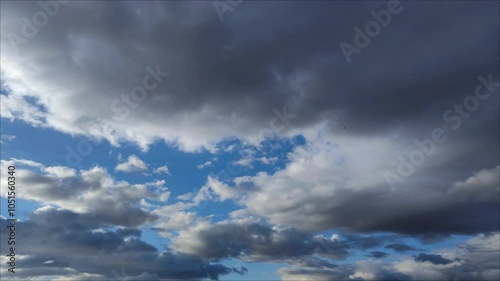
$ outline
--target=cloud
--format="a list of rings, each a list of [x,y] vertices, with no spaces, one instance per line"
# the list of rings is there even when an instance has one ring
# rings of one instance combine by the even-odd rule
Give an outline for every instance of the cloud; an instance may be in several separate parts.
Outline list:
[[[434,264],[441,265],[445,265],[453,262],[453,261],[442,257],[441,255],[435,254],[429,254],[421,253],[417,256],[415,257],[415,261],[420,262],[430,262]]]
[[[165,237],[172,237],[172,232],[181,231],[193,226],[193,224],[199,220],[199,219],[196,213],[185,211],[177,211],[168,214],[160,213],[156,213],[159,214],[161,219],[158,220],[158,223],[155,224],[155,228],[159,233],[161,235]]]
[[[146,163],[140,159],[135,155],[130,155],[126,161],[117,165],[115,168],[116,171],[119,171],[127,173],[137,172],[142,171],[146,171],[148,168]]]
[[[289,267],[279,269],[278,273],[282,280],[496,280],[500,277],[499,243],[499,232],[486,235],[481,234],[469,240],[455,248],[441,249],[440,252],[445,254],[425,254],[417,257],[419,261],[409,256],[404,257],[399,261],[388,263],[381,261],[367,261],[360,260],[353,264],[333,264],[325,260],[318,262],[301,262],[291,263]]]
[[[66,178],[75,177],[76,175],[76,170],[74,169],[63,166],[52,166],[44,169],[44,170],[47,174],[56,178]]]
[[[164,174],[171,175],[169,169],[166,165],[159,167],[155,169],[154,169],[153,173],[156,174]]]
[[[199,168],[200,170],[206,168],[204,167],[208,167],[212,165],[212,162],[211,161],[207,161],[197,166],[198,170]]]
[[[336,234],[329,238],[319,235],[314,235],[283,226],[272,226],[261,223],[251,218],[222,221],[212,224],[207,220],[199,221],[188,228],[183,228],[173,240],[173,248],[184,253],[203,257],[212,260],[220,260],[228,258],[239,258],[246,261],[257,262],[268,261],[281,262],[309,257],[317,254],[322,257],[337,260],[345,259],[353,250],[364,250],[382,245],[381,244],[390,237],[381,237],[354,235],[347,235],[343,238]]]
[[[498,232],[489,234],[482,234],[472,238],[454,249],[444,249],[440,250],[431,256],[417,256],[421,258],[418,262],[416,259],[408,259],[395,263],[395,270],[412,275],[415,280],[435,280],[439,279],[460,280],[497,280],[500,276],[499,239],[500,237]]]
[[[422,235],[431,233],[446,235],[456,233],[468,234],[499,230],[498,199],[498,191],[497,160],[471,151],[458,153],[453,143],[439,151],[437,155],[420,165],[417,171],[400,186],[392,189],[384,179],[384,172],[397,166],[398,156],[412,150],[413,143],[396,141],[385,138],[366,139],[358,137],[343,137],[326,129],[318,128],[311,130],[311,135],[320,135],[316,137],[306,134],[306,145],[296,147],[288,154],[285,168],[272,174],[261,172],[254,176],[236,177],[232,183],[215,185],[219,190],[210,189],[213,194],[224,194],[223,198],[234,201],[250,214],[267,218],[273,224],[289,225],[307,231],[319,231],[334,228],[347,228],[353,231],[362,232],[382,231]],[[494,167],[480,169],[483,181],[469,183],[477,187],[470,187],[460,192],[456,191],[457,183],[468,178],[478,170],[475,166],[485,164],[484,160]],[[470,159],[456,166],[443,164],[443,158],[450,163],[464,158]],[[209,200],[218,200],[216,196],[205,196]]]
[[[106,169],[99,167],[76,171],[67,167],[61,166],[46,167],[41,164],[28,160],[18,160],[14,159],[7,161],[2,160],[1,168],[5,168],[9,165],[20,163],[29,164],[28,166],[38,168],[38,170],[28,170],[20,168],[16,169],[16,183],[24,188],[16,193],[16,197],[36,201],[43,204],[52,205],[80,214],[87,219],[102,223],[125,226],[136,226],[154,221],[157,217],[142,209],[140,205],[141,200],[146,199],[158,204],[158,200],[167,200],[170,193],[164,185],[164,181],[140,184],[131,184],[113,179]],[[7,188],[7,178],[2,178],[2,196],[6,196]]]
[[[104,225],[97,224],[82,215],[73,212],[51,208],[43,208],[31,214],[28,220],[17,223],[17,241],[23,241],[23,247],[17,248],[17,256],[24,266],[17,268],[14,280],[23,280],[40,277],[55,280],[97,280],[108,280],[117,278],[124,280],[204,279],[203,278],[217,279],[221,276],[234,272],[238,274],[245,273],[244,269],[229,268],[219,264],[213,264],[199,258],[175,253],[168,249],[161,252],[151,245],[140,239],[140,231],[129,229],[108,230]],[[8,222],[1,217],[0,222],[2,229],[6,229]],[[5,258],[5,252],[6,247],[2,247],[2,259]],[[2,241],[6,240],[7,233],[2,232]],[[2,267],[2,274],[8,274],[6,267]]]
[[[338,44],[354,37],[353,28],[365,22],[370,10],[380,8],[378,3],[280,3],[248,3],[238,11],[238,16],[221,22],[214,12],[212,3],[162,2],[143,3],[117,2],[104,4],[89,2],[61,6],[57,15],[30,42],[19,45],[16,52],[9,34],[23,34],[19,18],[32,16],[39,8],[35,2],[13,2],[5,5],[2,11],[2,39],[3,81],[10,90],[2,99],[2,116],[72,134],[85,135],[107,140],[114,144],[132,142],[145,149],[154,141],[162,140],[188,152],[208,148],[225,139],[236,137],[251,143],[257,143],[262,128],[281,128],[280,136],[296,134],[329,120],[331,128],[340,130],[342,134],[378,136],[425,122],[419,117],[434,118],[440,109],[431,105],[453,102],[471,94],[471,79],[485,72],[498,76],[498,35],[496,28],[498,3],[470,3],[459,5],[432,4],[432,10],[428,6],[409,3],[397,25],[392,25],[351,64],[347,65]],[[132,98],[132,93],[145,77],[152,77],[151,72],[167,72],[172,74],[158,82],[145,98]],[[288,123],[282,121],[284,106],[297,117]],[[426,15],[426,24],[415,25],[422,13]],[[93,19],[92,25],[83,24],[83,19]],[[443,11],[451,11],[452,16],[443,16]],[[350,131],[341,131],[347,123]],[[51,63],[56,59],[63,61],[59,64]],[[30,105],[25,99],[37,101]],[[473,53],[464,60],[463,55]],[[433,51],[427,48],[432,43]]]
[[[500,166],[490,169],[483,169],[475,173],[470,177],[464,181],[460,181],[455,183],[449,191],[449,195],[456,196],[458,200],[466,200],[470,198],[476,202],[484,202],[495,201],[495,197],[499,201],[498,195],[500,190],[500,185],[499,181],[500,177]]]
[[[305,235],[285,230],[275,230],[268,227],[253,223],[238,223],[222,222],[214,225],[203,223],[184,231],[181,231],[174,241],[174,248],[179,251],[184,253],[198,255],[207,258],[218,260],[231,257],[239,257],[246,260],[278,260],[283,257],[291,257],[303,254],[311,254],[314,249],[312,244],[310,249],[305,249]]]
[[[391,249],[399,253],[409,251],[411,251],[418,250],[404,243],[392,243],[385,246],[386,249]]]
[[[387,257],[388,255],[387,253],[379,251],[373,251],[368,255],[366,256],[371,257],[378,259]]]

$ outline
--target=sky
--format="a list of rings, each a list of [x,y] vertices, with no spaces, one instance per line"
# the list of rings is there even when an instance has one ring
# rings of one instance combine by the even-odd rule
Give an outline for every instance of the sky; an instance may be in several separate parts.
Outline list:
[[[1,136],[0,275],[11,280],[494,280],[500,280],[499,46],[499,1],[197,1],[1,1]],[[11,219],[7,204],[10,181],[15,181],[16,249],[8,245]],[[11,252],[15,252],[15,265],[9,264]]]

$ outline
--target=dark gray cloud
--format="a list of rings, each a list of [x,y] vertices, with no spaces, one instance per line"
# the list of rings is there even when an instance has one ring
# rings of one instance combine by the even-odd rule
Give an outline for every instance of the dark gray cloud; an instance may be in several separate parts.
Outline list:
[[[499,235],[495,234],[479,235],[465,242],[454,249],[442,249],[443,254],[420,254],[416,257],[404,256],[402,260],[389,263],[385,263],[381,260],[371,261],[359,261],[354,264],[334,264],[325,260],[300,260],[290,263],[289,267],[277,270],[283,280],[298,280],[302,278],[308,280],[497,280],[500,276],[500,259],[498,255]]]
[[[370,252],[370,254],[366,256],[369,257],[371,257],[379,259],[380,258],[384,258],[388,256],[388,254],[384,252],[378,251],[372,251],[374,252]]]
[[[329,257],[333,259],[343,259],[348,255],[349,245],[345,242],[328,239],[322,236],[313,236],[304,232],[299,232],[293,229],[281,229],[256,223],[223,222],[211,225],[202,225],[181,231],[174,241],[174,248],[182,252],[199,256],[210,259],[218,260],[232,257],[236,257],[251,261],[277,261],[297,257],[311,255],[315,253]]]
[[[17,169],[18,184],[25,186],[24,191],[17,196],[45,204],[51,204],[81,214],[86,223],[98,223],[131,227],[139,226],[156,220],[157,216],[149,212],[140,205],[142,199],[149,199],[157,201],[162,197],[168,198],[168,192],[162,181],[146,183],[139,185],[130,184],[123,181],[115,181],[105,169],[97,166],[90,169],[77,171],[64,166],[45,167],[39,163],[37,168],[28,170],[21,166]],[[20,165],[27,160],[16,160],[2,161],[2,167],[9,165]]]
[[[417,249],[408,245],[404,243],[392,243],[385,246],[386,249],[391,249],[397,252],[401,252],[412,251],[418,250]]]
[[[430,262],[434,264],[441,265],[445,265],[453,262],[453,261],[442,257],[441,255],[435,254],[429,254],[421,253],[417,256],[415,257],[415,261],[420,262]]]
[[[24,258],[19,262],[23,265],[18,267],[17,278],[57,275],[69,277],[80,274],[84,280],[86,275],[99,280],[107,280],[116,278],[116,274],[126,274],[123,278],[129,278],[135,280],[170,279],[201,279],[206,278],[217,279],[222,275],[231,273],[244,274],[248,271],[243,268],[229,268],[219,264],[212,264],[198,257],[179,254],[169,250],[161,252],[151,245],[141,240],[139,230],[121,229],[114,231],[107,229],[103,226],[89,222],[81,215],[68,211],[58,210],[51,208],[43,208],[30,215],[28,220],[17,223],[16,242],[17,240],[16,254]],[[7,221],[1,217],[1,229],[6,229]],[[2,241],[6,241],[8,233],[2,231]],[[3,244],[2,250],[4,256],[8,244]]]
[[[312,144],[305,148],[314,155],[307,155],[301,147],[290,157],[292,161],[287,168],[272,175],[260,175],[243,179],[252,183],[255,187],[236,199],[251,212],[271,218],[271,222],[291,225],[306,230],[322,230],[341,227],[360,232],[386,231],[409,234],[443,236],[455,233],[472,234],[499,230],[498,167],[482,170],[471,175],[457,175],[457,169],[448,175],[442,173],[438,179],[433,172],[417,171],[418,175],[408,178],[403,185],[392,190],[381,175],[385,170],[378,167],[369,167],[374,161],[377,166],[379,159],[355,161],[340,167],[335,161],[343,153],[333,150],[326,152],[328,148],[321,144]],[[383,147],[374,147],[373,150],[383,150]],[[360,170],[358,164],[363,165],[365,170]],[[359,157],[357,150],[352,156]],[[325,183],[335,188],[326,188]],[[366,187],[357,187],[356,184],[362,184]],[[332,175],[332,171],[336,171],[338,176]],[[429,160],[431,166],[436,160]],[[430,180],[425,176],[434,176]],[[294,197],[288,195],[293,191]],[[311,180],[305,182],[305,177]]]
[[[173,142],[188,150],[229,137],[251,138],[267,125],[273,107],[281,108],[285,102],[290,102],[299,117],[287,129],[303,129],[328,120],[332,128],[350,127],[342,133],[367,136],[383,135],[395,128],[401,128],[405,134],[415,133],[416,129],[442,112],[447,105],[462,99],[474,91],[473,83],[478,75],[491,73],[498,78],[498,2],[469,2],[461,5],[437,3],[403,3],[404,11],[399,15],[394,15],[392,22],[348,65],[339,48],[339,42],[353,42],[355,26],[363,27],[371,18],[370,11],[386,8],[384,3],[295,2],[289,3],[268,3],[250,2],[238,8],[233,17],[220,22],[210,2],[108,2],[104,3],[76,2],[62,6],[58,14],[27,43],[20,45],[18,54],[14,52],[7,35],[11,32],[21,33],[22,25],[17,17],[29,17],[40,8],[34,3],[6,3],[3,10],[2,41],[6,61],[4,81],[21,95],[23,81],[42,83],[58,93],[59,102],[53,102],[47,93],[37,90],[30,91],[47,109],[47,125],[58,129],[135,142],[145,145],[157,137]],[[160,84],[147,99],[131,110],[125,121],[115,122],[116,137],[107,136],[98,121],[113,117],[114,113],[122,110],[109,110],[112,101],[130,90],[141,81],[145,65],[158,65],[172,74],[165,83]],[[14,72],[25,70],[23,64],[16,63],[17,57],[43,68],[44,72],[25,77],[17,82]],[[126,135],[124,125],[128,129],[147,122],[149,130]],[[61,120],[57,110],[70,113],[73,118]],[[497,139],[498,134],[481,130]],[[499,122],[490,119],[489,124],[494,125]],[[421,24],[421,17],[427,18],[425,24]],[[56,58],[61,64],[51,64]],[[202,129],[211,123],[210,130]]]
[[[173,248],[181,252],[215,260],[219,260],[227,258],[239,258],[249,261],[285,261],[301,259],[316,254],[320,256],[335,260],[343,260],[355,251],[365,251],[371,248],[378,247],[390,240],[395,238],[395,235],[374,236],[349,234],[340,236],[336,234],[329,238],[319,234],[315,236],[308,232],[299,231],[292,228],[286,228],[248,221],[240,221],[236,220],[219,222],[214,224],[202,223],[178,232],[180,236],[173,238]]]

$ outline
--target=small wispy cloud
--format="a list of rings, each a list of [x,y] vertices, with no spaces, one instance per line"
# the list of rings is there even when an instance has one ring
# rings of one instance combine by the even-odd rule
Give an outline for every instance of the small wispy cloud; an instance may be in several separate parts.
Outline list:
[[[212,161],[206,161],[206,162],[197,166],[197,168],[201,170],[202,169],[203,169],[212,165]]]
[[[262,163],[267,165],[275,163],[278,159],[277,157],[262,157],[257,159],[258,160]]]
[[[164,174],[171,175],[171,174],[168,167],[166,165],[162,165],[164,166],[159,167],[155,169],[154,169],[153,173],[156,174]]]
[[[6,141],[10,142],[11,141],[15,139],[17,137],[13,135],[1,135],[0,139],[0,143],[4,143]]]
[[[224,151],[226,152],[230,152],[234,151],[237,146],[236,144],[232,144],[228,146]]]

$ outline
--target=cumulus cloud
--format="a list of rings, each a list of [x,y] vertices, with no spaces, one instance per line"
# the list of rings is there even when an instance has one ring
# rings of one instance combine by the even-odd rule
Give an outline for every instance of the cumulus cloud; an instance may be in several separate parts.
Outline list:
[[[417,256],[415,257],[415,261],[420,262],[430,262],[434,264],[439,264],[444,265],[454,262],[450,260],[445,258],[438,254],[429,254],[421,253]]]
[[[154,169],[153,173],[158,174],[164,174],[171,175],[169,169],[166,165],[162,166],[161,166],[155,169]]]
[[[146,171],[148,168],[147,164],[142,160],[135,155],[130,155],[126,161],[117,165],[115,168],[116,171],[119,171],[127,173],[137,172],[142,171]],[[168,173],[168,168],[167,171]],[[155,172],[157,171],[156,169]]]
[[[449,195],[457,197],[460,200],[472,199],[476,202],[496,202],[500,201],[499,195],[500,187],[500,166],[490,169],[484,169],[475,173],[470,177],[463,181],[456,182],[449,191]]]
[[[173,240],[173,248],[184,253],[200,256],[208,259],[217,260],[228,258],[238,258],[248,261],[269,261],[280,262],[306,258],[316,254],[330,259],[339,260],[345,259],[353,250],[365,250],[379,246],[385,241],[392,238],[385,236],[374,237],[376,236],[346,235],[342,238],[337,234],[329,238],[320,235],[315,235],[287,227],[277,225],[272,226],[261,223],[255,219],[248,218],[242,219],[226,220],[212,224],[207,219],[182,230]]]
[[[140,201],[146,199],[153,203],[159,200],[164,201],[168,199],[169,194],[164,181],[140,184],[130,184],[124,181],[116,181],[103,167],[94,167],[87,170],[76,170],[62,166],[45,167],[41,164],[28,160],[15,160],[3,161],[1,166],[5,171],[8,165],[20,163],[39,168],[34,170],[18,168],[16,172],[17,184],[23,187],[23,192],[18,192],[17,197],[36,201],[44,204],[57,206],[83,215],[86,219],[104,223],[127,226],[138,226],[155,220],[156,216],[141,208]],[[7,188],[7,178],[2,178],[2,196],[6,196]]]
[[[258,159],[256,160],[258,160],[264,164],[268,165],[271,164],[275,163],[278,159],[277,157],[262,157]]]
[[[25,280],[33,278],[49,278],[53,280],[109,280],[113,279],[128,280],[202,279],[206,278],[217,279],[221,276],[231,273],[242,274],[245,270],[229,268],[219,264],[213,264],[197,257],[179,254],[169,250],[159,251],[153,246],[140,239],[140,231],[126,229],[110,230],[83,215],[68,211],[51,208],[44,208],[36,211],[29,216],[29,220],[18,222],[17,235],[17,241],[22,241],[23,246],[16,249],[21,265],[16,271],[15,280]],[[3,230],[9,225],[5,219],[1,217],[0,223]],[[7,247],[2,247],[2,263],[5,256]],[[8,234],[2,230],[2,241],[5,241]],[[2,275],[12,274],[5,271],[6,267],[2,267]]]
[[[232,186],[209,179],[203,192],[214,195],[204,197],[212,200],[227,199],[235,201],[251,214],[266,217],[274,224],[290,225],[304,230],[313,231],[342,227],[357,231],[387,231],[411,234],[425,234],[476,233],[499,230],[498,199],[497,168],[488,168],[481,174],[484,179],[479,186],[477,181],[470,182],[477,188],[462,188],[461,192],[455,191],[458,183],[470,177],[463,172],[469,169],[471,174],[475,173],[470,164],[483,162],[485,158],[478,157],[474,151],[467,154],[469,161],[455,167],[442,164],[442,159],[430,158],[416,169],[415,173],[397,188],[391,188],[383,177],[384,172],[398,166],[398,155],[413,150],[411,142],[405,144],[383,138],[368,139],[348,137],[342,137],[321,129],[322,136],[314,138],[308,136],[307,144],[295,148],[288,156],[286,167],[272,174],[261,172],[254,176],[245,176],[234,179]],[[436,154],[451,161],[459,157],[451,144]],[[496,165],[497,160],[490,158],[488,162]]]
[[[205,169],[203,168],[208,167],[212,165],[212,161],[207,161],[197,166],[197,168],[201,170],[201,169]]]
[[[381,261],[359,261],[353,264],[336,265],[324,260],[320,262],[308,262],[300,261],[291,263],[289,267],[280,269],[278,273],[283,280],[496,280],[500,277],[499,238],[498,232],[486,235],[479,235],[454,248],[440,250],[441,254],[420,254],[415,258],[407,256],[400,261],[385,263]]]

